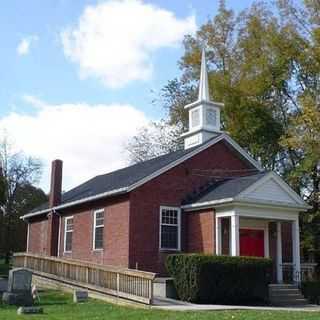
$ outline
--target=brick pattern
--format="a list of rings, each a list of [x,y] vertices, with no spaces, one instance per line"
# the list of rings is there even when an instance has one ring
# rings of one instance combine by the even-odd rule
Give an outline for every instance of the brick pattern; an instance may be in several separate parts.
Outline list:
[[[252,168],[252,166],[222,141],[195,156],[145,184],[126,195],[105,199],[58,212],[64,216],[74,215],[73,253],[64,253],[64,218],[62,218],[61,225],[59,255],[68,258],[79,259],[104,264],[128,267],[165,274],[164,262],[167,255],[173,251],[159,251],[159,238],[160,206],[180,206],[186,196],[196,192],[214,177],[196,174],[194,170],[205,169],[238,170]],[[213,252],[214,244],[214,212],[200,212],[191,214],[182,212],[181,220],[181,251],[198,251]],[[93,210],[105,208],[104,251],[93,251]],[[46,228],[41,229],[39,223],[34,223],[30,229],[30,246],[32,252],[39,253],[46,251],[45,245],[40,244],[46,236]],[[45,230],[42,234],[40,230]]]
[[[189,194],[194,192],[198,192],[200,187],[206,184],[212,177],[196,175],[195,170],[204,169],[210,169],[235,170],[253,168],[250,164],[239,157],[239,154],[233,151],[223,142],[220,142],[211,147],[145,184],[131,192],[130,197],[130,259],[129,263],[130,267],[134,267],[138,265],[140,269],[157,272],[161,274],[165,274],[164,262],[167,255],[172,252],[159,251],[159,211],[160,205],[171,206],[180,206],[183,199]],[[182,212],[182,251],[186,251],[189,236],[186,231],[187,229],[187,223],[186,214]]]
[[[29,253],[43,254],[47,254],[47,219],[43,220],[36,220],[31,223],[30,222],[29,231]]]
[[[186,214],[187,218],[187,233],[188,235],[187,240],[187,244],[186,248],[188,252],[193,253],[204,253],[211,254],[215,253],[215,214],[213,209],[205,209],[207,210],[194,211]]]
[[[60,257],[85,260],[95,263],[109,265],[114,265],[128,267],[129,253],[129,205],[128,196],[111,199],[106,199],[90,205],[82,206],[74,210],[66,212],[61,219],[61,230],[59,254]],[[100,209],[104,209],[104,250],[93,250],[93,232],[94,222],[93,211]],[[72,253],[64,253],[64,246],[65,218],[69,216],[74,216],[74,227],[72,243]]]

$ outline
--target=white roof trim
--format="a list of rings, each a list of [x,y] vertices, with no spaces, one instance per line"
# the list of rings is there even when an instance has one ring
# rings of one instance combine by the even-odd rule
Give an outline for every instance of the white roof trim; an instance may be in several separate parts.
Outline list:
[[[257,199],[244,199],[246,198],[239,199],[236,197],[234,198],[228,198],[198,203],[186,205],[181,206],[182,209],[186,211],[194,211],[207,208],[218,207],[230,206],[230,204],[236,206],[240,206],[247,205],[255,207],[259,207],[278,208],[285,209],[289,211],[306,211],[311,207],[307,205],[301,205],[297,204],[297,205],[276,201],[265,201]]]
[[[54,207],[27,214],[21,217],[22,220],[26,219],[52,211],[61,209],[69,207],[93,200],[97,200],[104,197],[116,195],[125,193],[127,192],[127,188],[119,188],[121,189],[117,189],[102,193],[92,196],[88,197],[78,200],[59,205]]]
[[[69,207],[75,205],[109,196],[112,196],[117,194],[129,192],[137,188],[162,174],[178,165],[208,148],[217,143],[223,140],[227,141],[231,146],[235,148],[238,152],[258,170],[263,172],[263,170],[259,163],[255,160],[238,144],[230,137],[224,133],[210,140],[202,146],[197,148],[191,152],[162,168],[146,177],[131,185],[127,187],[122,188],[109,191],[89,197],[50,208],[27,214],[21,217],[21,219],[25,219],[42,214],[49,212],[53,210],[57,210]]]
[[[182,205],[181,208],[187,211],[191,211],[214,206],[222,204],[228,204],[234,201],[234,198],[223,198],[225,199],[221,199],[209,201],[198,203],[190,204],[186,205]]]

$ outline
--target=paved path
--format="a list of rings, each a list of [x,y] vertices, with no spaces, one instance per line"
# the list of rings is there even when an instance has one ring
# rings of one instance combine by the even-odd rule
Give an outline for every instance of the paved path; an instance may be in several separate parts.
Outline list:
[[[259,310],[264,311],[262,310],[275,311],[299,311],[320,312],[320,306],[316,305],[312,305],[289,307],[275,307],[243,306],[219,305],[204,305],[194,304],[177,300],[165,298],[161,298],[157,297],[154,301],[152,308],[176,311],[204,311],[204,310],[208,311],[213,310],[211,311],[233,310]]]

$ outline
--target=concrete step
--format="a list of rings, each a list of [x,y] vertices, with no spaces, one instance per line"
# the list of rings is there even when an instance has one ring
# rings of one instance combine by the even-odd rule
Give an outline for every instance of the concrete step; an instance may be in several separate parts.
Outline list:
[[[294,295],[302,293],[299,291],[301,290],[295,289],[282,289],[284,290],[274,291],[269,291],[269,295],[272,296],[281,296]]]
[[[289,306],[305,306],[309,304],[307,300],[305,299],[298,299],[294,300],[288,299],[290,300],[281,300],[271,301],[272,305],[277,306],[284,306],[282,307]]]
[[[297,306],[308,305],[308,302],[301,293],[300,289],[295,285],[291,284],[276,284],[274,285],[270,285],[269,288],[269,295],[271,304],[277,306]]]
[[[298,286],[294,284],[270,284],[269,287],[270,290],[274,290],[287,289],[298,289]]]
[[[289,300],[293,301],[301,299],[305,299],[303,295],[299,294],[295,295],[285,296],[279,296],[275,297],[275,296],[270,297],[270,300],[273,301],[285,301]]]

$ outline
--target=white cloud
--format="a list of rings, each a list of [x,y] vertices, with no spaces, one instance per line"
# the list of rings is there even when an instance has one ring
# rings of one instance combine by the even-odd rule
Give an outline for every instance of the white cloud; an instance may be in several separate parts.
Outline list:
[[[32,35],[34,36],[29,36],[22,39],[21,40],[17,47],[17,54],[20,55],[26,55],[29,53],[31,45],[38,40],[38,36]]]
[[[123,146],[136,132],[138,128],[148,123],[146,116],[140,111],[130,105],[89,105],[84,103],[72,104],[51,105],[31,96],[27,96],[26,100],[36,106],[34,115],[27,115],[14,112],[0,119],[0,130],[5,129],[14,142],[17,149],[23,150],[27,154],[40,158],[44,164],[44,170],[41,185],[48,192],[49,184],[50,162],[58,157],[64,161],[63,188],[67,190],[96,175],[111,171],[123,166],[128,162]]]
[[[68,28],[61,33],[61,37],[65,55],[73,62],[79,64],[81,78],[92,76],[97,77],[108,87],[121,87],[132,81],[149,79],[153,68],[151,58],[153,52],[160,48],[177,46],[185,34],[194,32],[196,28],[195,15],[184,18],[177,18],[174,13],[151,4],[147,4],[140,0],[111,0],[92,6],[86,7],[79,21],[77,26]]]

